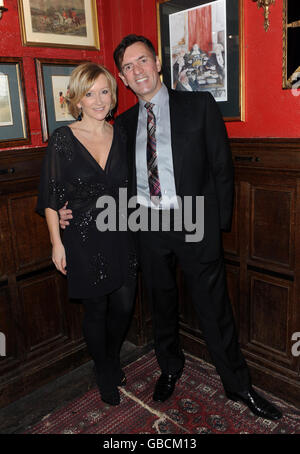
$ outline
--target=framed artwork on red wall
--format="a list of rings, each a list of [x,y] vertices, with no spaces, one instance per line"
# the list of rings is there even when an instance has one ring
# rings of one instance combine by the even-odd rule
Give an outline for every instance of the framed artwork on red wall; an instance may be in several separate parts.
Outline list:
[[[70,48],[99,49],[99,39],[96,0],[18,0],[19,13],[21,28],[21,32],[23,45],[28,46],[65,47]]]
[[[84,61],[68,60],[42,59],[35,59],[38,90],[43,142],[46,142],[54,130],[60,126],[67,125],[75,120],[68,112],[67,98],[68,86],[70,75],[73,69]]]
[[[18,146],[30,143],[30,138],[29,127],[26,104],[26,100],[24,94],[24,84],[22,62],[22,58],[16,57],[11,58],[7,57],[0,57],[0,148]]]
[[[296,91],[300,86],[300,56],[299,52],[300,32],[300,7],[299,2],[288,0],[283,0],[283,88],[288,88]]]
[[[239,0],[180,0],[157,0],[157,16],[159,55],[162,62],[162,77],[165,84],[171,89],[186,91],[209,91],[218,103],[223,116],[226,121],[244,121],[244,63],[243,22],[243,2]]]

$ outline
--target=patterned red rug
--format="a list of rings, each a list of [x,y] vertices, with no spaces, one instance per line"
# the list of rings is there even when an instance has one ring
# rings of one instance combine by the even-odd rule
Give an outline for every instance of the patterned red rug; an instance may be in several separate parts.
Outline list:
[[[222,386],[214,367],[187,354],[186,361],[183,375],[177,384],[174,393],[170,399],[164,403],[153,402],[152,397],[154,384],[160,373],[153,352],[151,352],[125,367],[128,385],[121,389],[121,404],[116,407],[112,407],[102,402],[99,396],[97,388],[89,390],[86,394],[70,403],[66,406],[46,416],[37,424],[27,429],[26,434],[182,434],[300,434],[300,410],[283,402],[277,398],[261,393],[270,399],[282,410],[284,417],[276,422],[270,421],[254,416],[244,404],[229,401],[224,395]]]

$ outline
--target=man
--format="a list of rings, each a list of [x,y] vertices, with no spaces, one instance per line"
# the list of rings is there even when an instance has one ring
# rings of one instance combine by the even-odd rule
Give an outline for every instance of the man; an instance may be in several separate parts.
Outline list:
[[[143,36],[129,35],[124,38],[114,52],[114,57],[121,80],[139,97],[139,102],[116,119],[126,129],[128,140],[128,159],[129,167],[128,184],[129,198],[136,195],[138,201],[150,215],[159,210],[160,216],[164,212],[175,213],[177,195],[182,200],[183,212],[188,206],[192,212],[193,218],[197,217],[197,197],[204,196],[204,238],[199,242],[186,242],[186,228],[178,231],[174,228],[169,231],[141,231],[136,234],[143,276],[152,309],[156,358],[162,372],[155,386],[153,400],[163,402],[172,395],[176,382],[181,376],[184,365],[184,356],[179,344],[177,291],[175,276],[176,261],[180,265],[193,301],[211,357],[223,383],[228,399],[243,401],[255,415],[275,420],[283,416],[276,408],[256,393],[251,386],[248,369],[238,344],[231,307],[227,292],[221,242],[221,229],[230,229],[233,194],[233,166],[225,126],[216,103],[211,95],[205,92],[184,92],[168,90],[159,77],[161,66],[152,43]],[[191,206],[186,203],[186,195],[194,200]]]
[[[192,90],[192,91],[196,91],[197,87],[196,78],[196,71],[192,71],[189,75],[187,73],[188,77],[188,81],[190,86]]]
[[[179,78],[177,83],[176,86],[176,90],[181,91],[193,91],[194,88],[191,83],[192,79],[188,77],[186,70],[184,70],[179,74]]]

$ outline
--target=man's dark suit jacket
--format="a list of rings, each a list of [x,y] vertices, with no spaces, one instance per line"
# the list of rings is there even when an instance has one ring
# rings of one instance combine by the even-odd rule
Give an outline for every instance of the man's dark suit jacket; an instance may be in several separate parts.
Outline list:
[[[199,256],[201,261],[205,262],[218,259],[221,252],[221,229],[230,230],[233,202],[233,169],[232,158],[225,125],[216,102],[211,94],[207,92],[182,92],[169,90],[172,150],[176,192],[183,200],[183,196],[204,196],[204,238],[200,243],[191,243],[199,249]],[[128,193],[129,197],[137,195],[136,178],[135,151],[139,107],[138,103],[119,116],[116,121],[124,127],[127,133],[129,174],[128,181]]]

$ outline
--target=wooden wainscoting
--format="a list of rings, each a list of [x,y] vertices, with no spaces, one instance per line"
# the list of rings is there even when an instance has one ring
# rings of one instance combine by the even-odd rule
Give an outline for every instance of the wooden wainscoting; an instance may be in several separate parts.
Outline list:
[[[238,330],[241,346],[250,367],[254,384],[300,406],[300,358],[291,354],[293,332],[300,332],[300,306],[299,302],[300,258],[300,141],[289,139],[262,139],[258,140],[236,139],[231,141],[235,172],[235,206],[231,232],[223,235],[228,286]],[[7,404],[89,360],[81,330],[82,310],[80,304],[73,304],[68,301],[65,278],[56,271],[51,262],[50,255],[51,250],[45,221],[34,212],[41,162],[45,149],[38,149],[5,151],[0,154],[0,330],[6,337],[6,357],[0,357],[0,407]],[[210,360],[194,309],[187,294],[184,278],[178,269],[181,338],[184,348],[199,357]],[[141,279],[139,279],[135,313],[128,336],[129,340],[138,345],[148,343],[152,338],[151,317]]]
[[[227,274],[228,287],[234,311],[241,346],[250,367],[254,384],[300,407],[300,356],[296,357],[292,355],[292,334],[300,331],[300,234],[300,141],[291,139],[262,139],[258,140],[236,139],[231,141],[235,172],[236,195],[232,231],[223,235]],[[183,344],[188,351],[209,360],[209,356],[196,321],[194,308],[186,309],[187,296],[184,292],[181,301],[181,332]]]
[[[51,261],[51,247],[46,222],[35,211],[40,170],[45,148],[3,151],[0,155],[0,332],[4,333],[6,338],[6,356],[0,356],[0,407],[4,406],[48,382],[90,360],[82,334],[82,308],[80,304],[73,303],[68,300],[66,278],[57,272]],[[141,304],[142,288],[139,283],[136,309],[127,339],[139,345],[145,344],[143,308]]]

